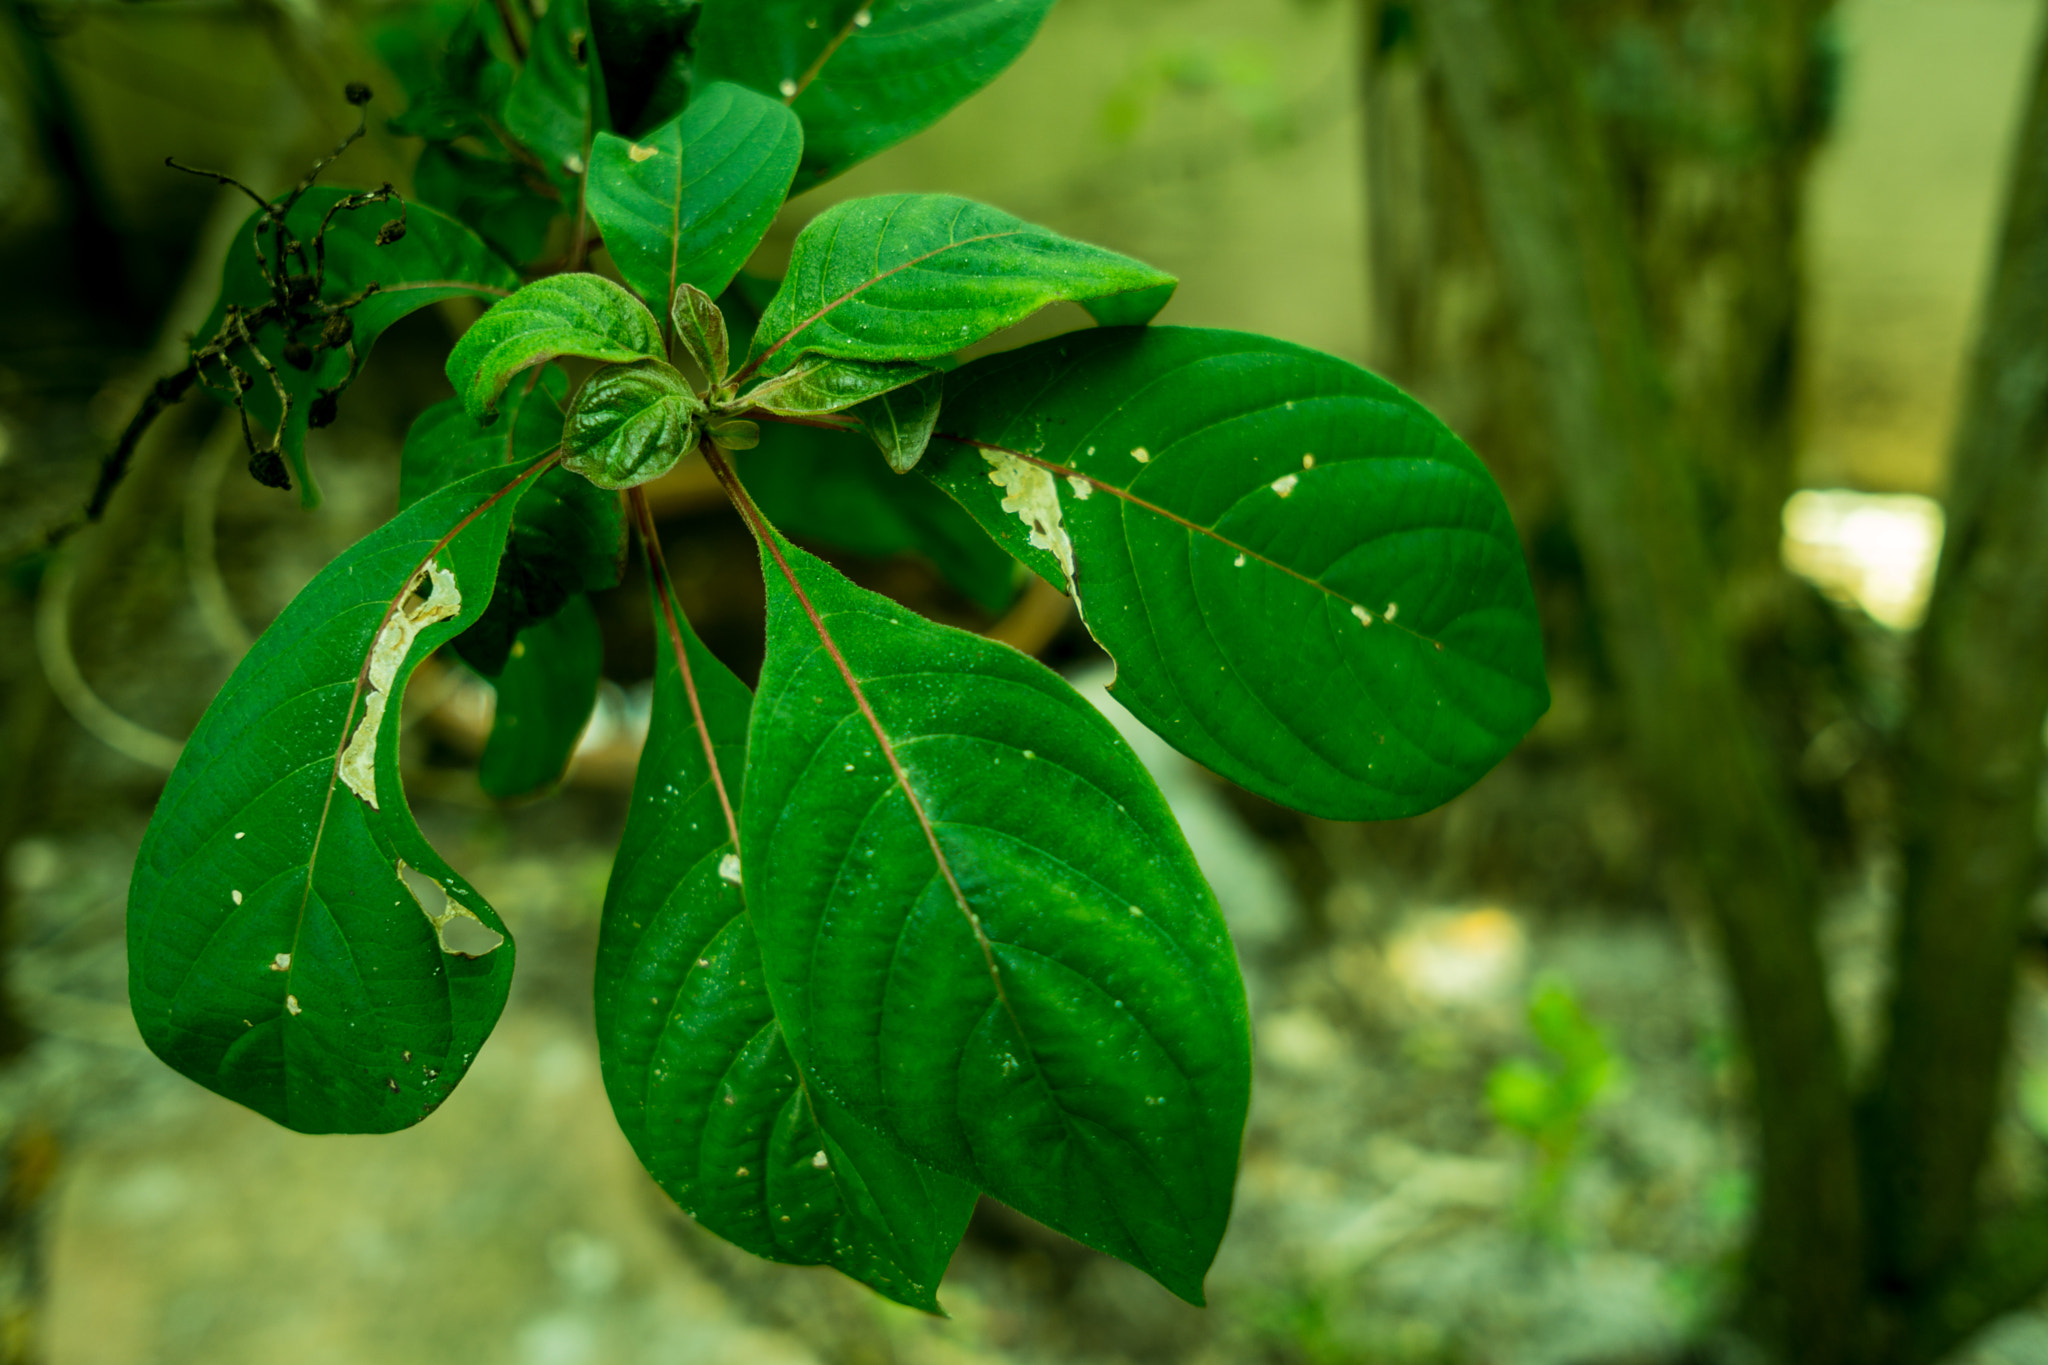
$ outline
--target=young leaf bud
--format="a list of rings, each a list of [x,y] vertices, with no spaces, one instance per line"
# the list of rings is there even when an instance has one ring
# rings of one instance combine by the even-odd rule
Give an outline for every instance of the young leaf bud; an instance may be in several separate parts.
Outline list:
[[[651,359],[606,365],[595,371],[571,400],[563,426],[564,467],[607,489],[631,488],[665,474],[696,443],[698,418],[706,411],[681,375],[664,361]]]
[[[374,239],[375,245],[384,246],[400,240],[406,235],[406,223],[401,218],[388,221],[380,227]]]

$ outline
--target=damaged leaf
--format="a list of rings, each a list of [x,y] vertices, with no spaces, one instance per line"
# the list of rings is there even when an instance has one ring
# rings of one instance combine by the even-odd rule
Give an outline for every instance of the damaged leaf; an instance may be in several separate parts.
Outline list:
[[[406,804],[398,764],[398,714],[407,681],[422,658],[480,615],[489,599],[514,510],[539,471],[529,462],[487,470],[441,489],[394,518],[329,565],[298,595],[245,657],[199,724],[168,782],[135,864],[127,910],[131,1007],[144,1040],[162,1059],[195,1081],[300,1132],[385,1132],[411,1125],[438,1106],[464,1073],[502,1010],[514,960],[510,944],[486,953],[473,932],[444,944],[450,914],[503,937],[497,913],[423,839]],[[401,864],[444,889],[448,908],[425,908],[401,878]]]
[[[1112,328],[1066,336],[974,362],[949,375],[945,418],[921,469],[1031,569],[1076,595],[1086,625],[1118,665],[1113,695],[1145,724],[1194,759],[1270,799],[1332,819],[1383,819],[1411,815],[1445,802],[1495,765],[1548,707],[1539,625],[1518,539],[1501,496],[1484,467],[1444,425],[1395,387],[1341,360],[1279,341],[1226,331]]]

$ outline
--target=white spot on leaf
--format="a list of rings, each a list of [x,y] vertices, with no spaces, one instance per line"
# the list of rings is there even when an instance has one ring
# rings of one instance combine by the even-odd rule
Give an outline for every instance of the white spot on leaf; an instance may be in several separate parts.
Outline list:
[[[290,1015],[297,1016],[302,1012],[302,1008],[294,995],[288,994],[285,1001],[287,1009]]]
[[[742,885],[742,869],[740,857],[735,853],[727,853],[721,857],[718,869],[719,875],[724,881],[734,885]]]
[[[233,837],[238,841],[246,837],[246,832],[236,832]]]
[[[1383,614],[1385,619],[1392,622],[1396,618],[1398,611],[1398,604],[1390,600]]]
[[[1131,452],[1132,458],[1141,464],[1150,462],[1151,456],[1147,449],[1141,446],[1134,448]]]
[[[798,91],[797,82],[792,78],[785,77],[779,84],[778,89],[781,95],[786,99],[794,98]]]
[[[1373,618],[1370,612],[1363,606],[1354,604],[1350,609],[1352,614],[1365,626],[1369,627],[1373,622]]]
[[[1076,499],[1084,501],[1090,497],[1094,491],[1094,483],[1084,476],[1069,476],[1068,481],[1073,490]]]
[[[341,758],[340,776],[353,792],[377,810],[375,763],[378,735],[396,675],[419,632],[431,624],[455,617],[461,609],[461,596],[452,573],[430,560],[408,583],[375,639],[371,650],[363,715]],[[424,576],[432,592],[424,601],[415,601],[414,595]]]
[[[284,972],[290,969],[292,954],[281,952],[274,957],[269,969],[275,972]]]
[[[243,894],[237,889],[231,889],[231,898],[233,903],[238,906],[243,903]]]
[[[1234,562],[1234,567],[1241,568],[1245,566],[1247,561],[1245,554],[1240,553],[1235,556]]]
[[[811,1160],[811,1165],[818,1169],[826,1169],[829,1165],[829,1159],[827,1153],[823,1150],[818,1150]]]
[[[1304,453],[1302,460],[1303,469],[1312,469],[1315,464],[1315,456],[1311,453]]]
[[[872,23],[872,15],[870,11],[864,8],[854,16],[853,23],[858,28],[866,28]]]
[[[638,163],[651,159],[659,154],[659,149],[655,147],[632,144],[629,148],[628,154],[631,161]]]
[[[1290,495],[1299,481],[1299,475],[1290,473],[1274,481],[1271,486],[1278,496],[1284,498]]]

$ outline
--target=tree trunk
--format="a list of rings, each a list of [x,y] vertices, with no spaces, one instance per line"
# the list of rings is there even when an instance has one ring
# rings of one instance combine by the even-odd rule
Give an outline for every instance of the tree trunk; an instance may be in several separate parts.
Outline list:
[[[1735,430],[1789,430],[1789,414],[1750,424],[1735,414],[1704,429],[1700,397],[1715,382],[1750,386],[1743,408],[1790,387],[1740,356],[1746,332],[1701,347],[1690,371],[1663,334],[1684,309],[1653,309],[1644,274],[1645,198],[1592,108],[1600,83],[1580,79],[1585,67],[1551,0],[1429,0],[1416,6],[1417,40],[1472,188],[1471,198],[1539,421],[1525,433],[1523,449],[1550,466],[1584,564],[1604,654],[1618,681],[1631,755],[1660,802],[1709,906],[1728,965],[1751,1062],[1760,1139],[1758,1216],[1752,1235],[1746,1326],[1775,1354],[1815,1365],[1854,1359],[1862,1290],[1860,1206],[1852,1110],[1812,920],[1814,883],[1786,784],[1740,688],[1722,588],[1775,554],[1776,503],[1789,476],[1784,455],[1762,476],[1735,460]],[[1789,366],[1791,302],[1779,299],[1786,348],[1776,368]],[[1738,529],[1765,510],[1768,536]]]
[[[1900,832],[1904,871],[1887,1048],[1871,1100],[1869,1179],[1875,1273],[1908,1315],[1923,1311],[1931,1290],[1962,1258],[1977,1225],[1978,1180],[1999,1106],[2021,932],[2041,865],[2036,803],[2043,776],[2043,724],[2048,715],[2048,320],[2048,42],[2040,50],[2011,178],[2006,216],[1953,453],[1946,541],[1917,659],[1918,698],[1904,737]]]

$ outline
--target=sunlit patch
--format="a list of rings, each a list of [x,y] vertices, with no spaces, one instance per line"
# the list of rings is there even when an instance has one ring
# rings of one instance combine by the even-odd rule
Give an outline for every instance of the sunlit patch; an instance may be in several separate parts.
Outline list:
[[[1512,998],[1522,973],[1526,954],[1525,934],[1516,918],[1496,907],[1484,907],[1462,912],[1433,912],[1416,917],[1391,941],[1386,958],[1390,972],[1415,998],[1432,1004],[1462,1006],[1482,1005]]]
[[[1934,499],[1915,494],[1875,494],[1837,489],[1807,489],[1793,494],[1783,507],[1782,558],[1787,567],[1812,582],[1832,599],[1860,608],[1876,622],[1896,630],[1912,630],[1923,620],[1943,537],[1943,509]]]

